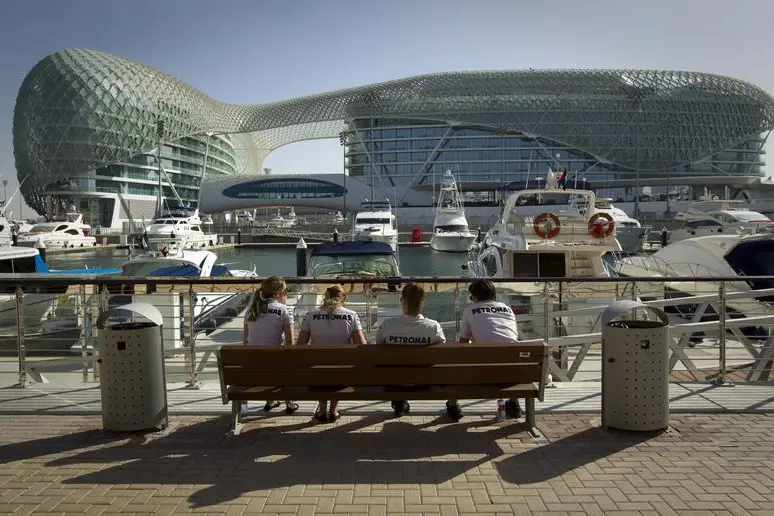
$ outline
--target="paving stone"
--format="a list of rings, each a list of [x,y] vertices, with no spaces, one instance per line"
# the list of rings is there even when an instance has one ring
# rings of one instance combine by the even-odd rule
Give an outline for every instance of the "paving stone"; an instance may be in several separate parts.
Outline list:
[[[190,416],[174,417],[169,431],[154,434],[121,436],[102,434],[99,416],[0,416],[0,512],[24,516],[35,513],[97,516],[111,514],[217,514],[231,516],[274,514],[309,516],[316,514],[364,514],[375,516],[412,513],[448,516],[497,514],[660,514],[768,514],[774,512],[774,469],[768,460],[774,447],[766,443],[774,430],[774,417],[760,414],[672,414],[670,433],[630,433],[605,430],[587,414],[541,414],[538,420],[547,442],[539,443],[515,429],[491,424],[488,418],[469,417],[454,425],[436,423],[433,418],[408,416],[397,422],[383,415],[347,416],[334,425],[311,425],[304,418],[280,416],[249,422],[241,438],[226,440],[227,418]]]

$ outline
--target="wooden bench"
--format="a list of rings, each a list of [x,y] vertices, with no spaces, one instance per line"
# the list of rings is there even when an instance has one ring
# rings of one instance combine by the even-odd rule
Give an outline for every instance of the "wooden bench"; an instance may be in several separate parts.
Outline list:
[[[526,423],[531,434],[539,435],[535,425],[535,399],[543,401],[548,369],[548,349],[544,343],[517,343],[495,345],[469,344],[446,344],[427,346],[403,346],[379,345],[326,347],[322,346],[262,348],[237,345],[223,346],[217,353],[218,366],[223,404],[232,403],[233,433],[238,434],[241,427],[241,406],[243,402],[258,400],[358,400],[423,400],[525,398]],[[403,390],[395,385],[411,385]],[[330,388],[322,391],[309,388]]]

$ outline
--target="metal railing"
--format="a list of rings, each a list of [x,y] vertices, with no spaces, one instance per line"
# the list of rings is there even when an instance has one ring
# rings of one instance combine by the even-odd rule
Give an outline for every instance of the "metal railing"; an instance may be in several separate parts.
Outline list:
[[[774,298],[774,288],[750,291],[747,281],[774,283],[774,277],[576,278],[494,278],[500,298],[514,308],[523,340],[544,340],[554,351],[550,371],[556,381],[598,381],[601,376],[601,313],[616,299],[637,299],[666,311],[670,320],[670,369],[673,380],[703,381],[726,385],[736,381],[758,382],[768,380],[774,358],[774,307],[767,301]],[[0,279],[0,384],[26,386],[36,381],[69,384],[99,382],[99,329],[94,326],[97,316],[107,309],[133,301],[154,303],[163,316],[168,381],[197,389],[204,382],[218,380],[213,353],[223,344],[241,343],[244,313],[261,278],[196,278],[42,277],[21,276]],[[325,287],[340,283],[348,293],[347,306],[359,313],[367,341],[371,343],[382,320],[400,315],[399,289],[409,281],[423,285],[427,294],[424,316],[440,320],[448,341],[457,341],[469,278],[422,277],[416,278],[381,278],[341,277],[325,279],[288,278],[288,305],[294,316],[296,335],[305,314],[320,304]]]

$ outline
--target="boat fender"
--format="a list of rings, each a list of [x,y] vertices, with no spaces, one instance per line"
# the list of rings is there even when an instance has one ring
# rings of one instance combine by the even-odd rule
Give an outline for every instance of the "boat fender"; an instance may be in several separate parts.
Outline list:
[[[535,217],[533,224],[533,228],[537,236],[544,239],[551,239],[556,237],[561,231],[561,223],[559,219],[554,213],[544,212]]]
[[[614,232],[615,226],[614,220],[609,214],[602,212],[598,213],[595,213],[590,219],[588,223],[588,230],[592,237],[599,238],[604,238],[609,236]]]

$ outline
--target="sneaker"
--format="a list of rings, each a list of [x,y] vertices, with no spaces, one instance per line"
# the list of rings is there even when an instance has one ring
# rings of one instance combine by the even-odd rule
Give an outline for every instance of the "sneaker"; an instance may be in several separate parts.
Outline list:
[[[505,405],[506,412],[509,417],[516,419],[520,418],[522,414],[522,411],[518,400],[512,400],[508,399],[510,400],[506,400]]]
[[[397,401],[393,403],[394,416],[397,418],[404,416],[410,412],[410,404],[405,401]]]
[[[462,419],[463,415],[461,409],[458,404],[454,403],[446,402],[446,408],[447,414],[449,418],[456,422]]]

